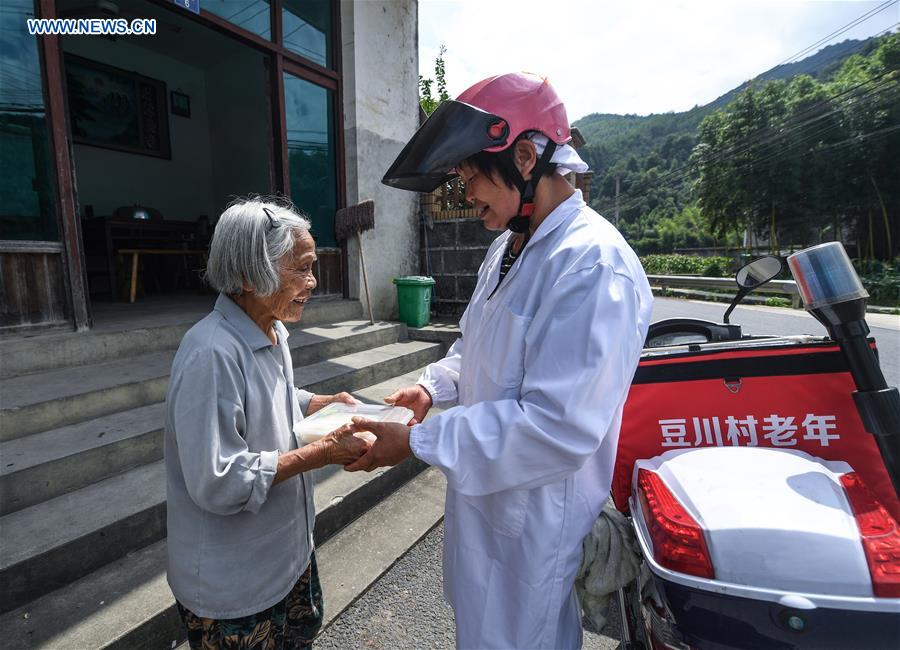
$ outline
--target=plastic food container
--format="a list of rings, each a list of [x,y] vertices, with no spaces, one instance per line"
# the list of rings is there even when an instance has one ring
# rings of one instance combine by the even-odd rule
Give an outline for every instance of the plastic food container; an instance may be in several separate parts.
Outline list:
[[[351,423],[353,417],[358,416],[377,421],[407,424],[415,416],[410,409],[403,407],[360,404],[331,403],[307,418],[294,425],[294,433],[299,442],[306,444],[317,441],[324,436],[346,424]],[[371,434],[359,435],[368,439],[375,439]]]

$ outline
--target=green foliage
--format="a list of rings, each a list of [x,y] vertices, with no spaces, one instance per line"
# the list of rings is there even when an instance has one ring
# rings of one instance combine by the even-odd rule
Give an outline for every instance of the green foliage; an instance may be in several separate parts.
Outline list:
[[[866,56],[855,54],[846,59],[830,80],[821,81],[805,75],[744,89],[734,100],[702,121],[691,162],[698,174],[694,192],[712,233],[719,237],[743,231],[768,240],[771,251],[809,242],[843,238],[846,232],[862,257],[890,259],[899,248],[896,224],[900,202],[900,176],[896,172],[896,154],[900,146],[900,35],[890,34],[879,39],[877,48]]]
[[[732,262],[730,258],[718,256],[714,257],[705,257],[674,254],[654,254],[641,256],[640,260],[646,273],[650,275],[695,275],[707,277],[727,277],[731,272]]]
[[[764,304],[771,307],[792,307],[792,301],[786,298],[774,296],[766,297]]]
[[[885,262],[877,260],[862,262],[857,261],[855,265],[865,288],[870,295],[869,304],[888,307],[900,306],[900,258],[896,258],[891,262]]]
[[[612,221],[618,209],[617,226],[640,255],[686,248],[748,246],[763,239],[772,250],[784,250],[839,238],[866,258],[890,259],[897,254],[900,229],[900,180],[894,159],[900,148],[900,36],[894,34],[862,41],[848,41],[827,47],[801,61],[777,67],[706,105],[684,112],[644,116],[592,114],[575,122],[588,144],[579,151],[595,172],[590,204]]]
[[[634,222],[660,205],[671,204],[666,216],[678,213],[690,200],[689,184],[669,182],[678,169],[685,167],[694,144],[693,133],[705,113],[700,108],[687,113],[646,116],[589,116],[575,123],[588,143],[579,152],[595,173],[592,191],[592,207],[610,217],[615,213],[616,180],[619,180],[620,204],[620,222]]]
[[[724,244],[736,248],[740,241],[734,239],[716,240],[708,231],[705,220],[697,203],[690,203],[678,211],[677,202],[674,197],[667,197],[656,201],[656,205],[645,214],[632,221],[621,219],[619,228],[638,254],[663,253],[678,249],[687,249],[706,248]]]
[[[429,115],[434,111],[437,106],[437,103],[433,97],[431,88],[434,82],[431,78],[425,78],[420,75],[419,78],[419,102],[422,109]]]
[[[445,62],[443,56],[446,52],[446,45],[441,45],[435,63],[435,79],[419,76],[419,102],[421,107],[427,115],[430,115],[439,105],[450,98],[446,89],[446,73]],[[436,82],[437,97],[433,97],[432,87]]]

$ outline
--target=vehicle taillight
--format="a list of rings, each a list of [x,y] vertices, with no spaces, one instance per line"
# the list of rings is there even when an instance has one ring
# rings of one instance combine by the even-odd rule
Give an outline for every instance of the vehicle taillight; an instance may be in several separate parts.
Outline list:
[[[652,541],[654,558],[659,564],[675,571],[706,578],[714,578],[714,571],[702,529],[672,494],[657,473],[641,468],[638,473],[638,481],[640,501],[645,521]]]
[[[877,500],[855,471],[841,476],[841,483],[847,496],[855,517],[870,572],[874,595],[878,597],[893,598],[900,597],[900,527],[890,514]]]

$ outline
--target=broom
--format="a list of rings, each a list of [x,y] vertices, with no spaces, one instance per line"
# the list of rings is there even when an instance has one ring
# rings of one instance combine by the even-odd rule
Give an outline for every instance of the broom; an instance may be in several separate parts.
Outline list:
[[[366,299],[370,320],[370,324],[374,324],[373,312],[369,292],[366,267],[363,251],[361,233],[375,227],[374,213],[375,205],[373,200],[369,199],[358,204],[337,210],[335,218],[335,235],[338,240],[348,240],[353,234],[357,235]]]

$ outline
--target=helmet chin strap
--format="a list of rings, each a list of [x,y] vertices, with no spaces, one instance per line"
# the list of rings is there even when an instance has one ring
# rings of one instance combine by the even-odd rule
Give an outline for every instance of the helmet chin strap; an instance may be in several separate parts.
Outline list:
[[[518,234],[523,234],[529,231],[530,216],[518,215],[508,221],[507,228],[512,232]]]
[[[535,189],[557,147],[555,142],[549,140],[541,156],[536,163],[532,171],[530,179],[526,181],[511,159],[507,162],[520,194],[520,201],[517,213],[507,224],[507,228],[514,233],[521,234],[529,232],[530,219],[534,211],[534,195]]]

